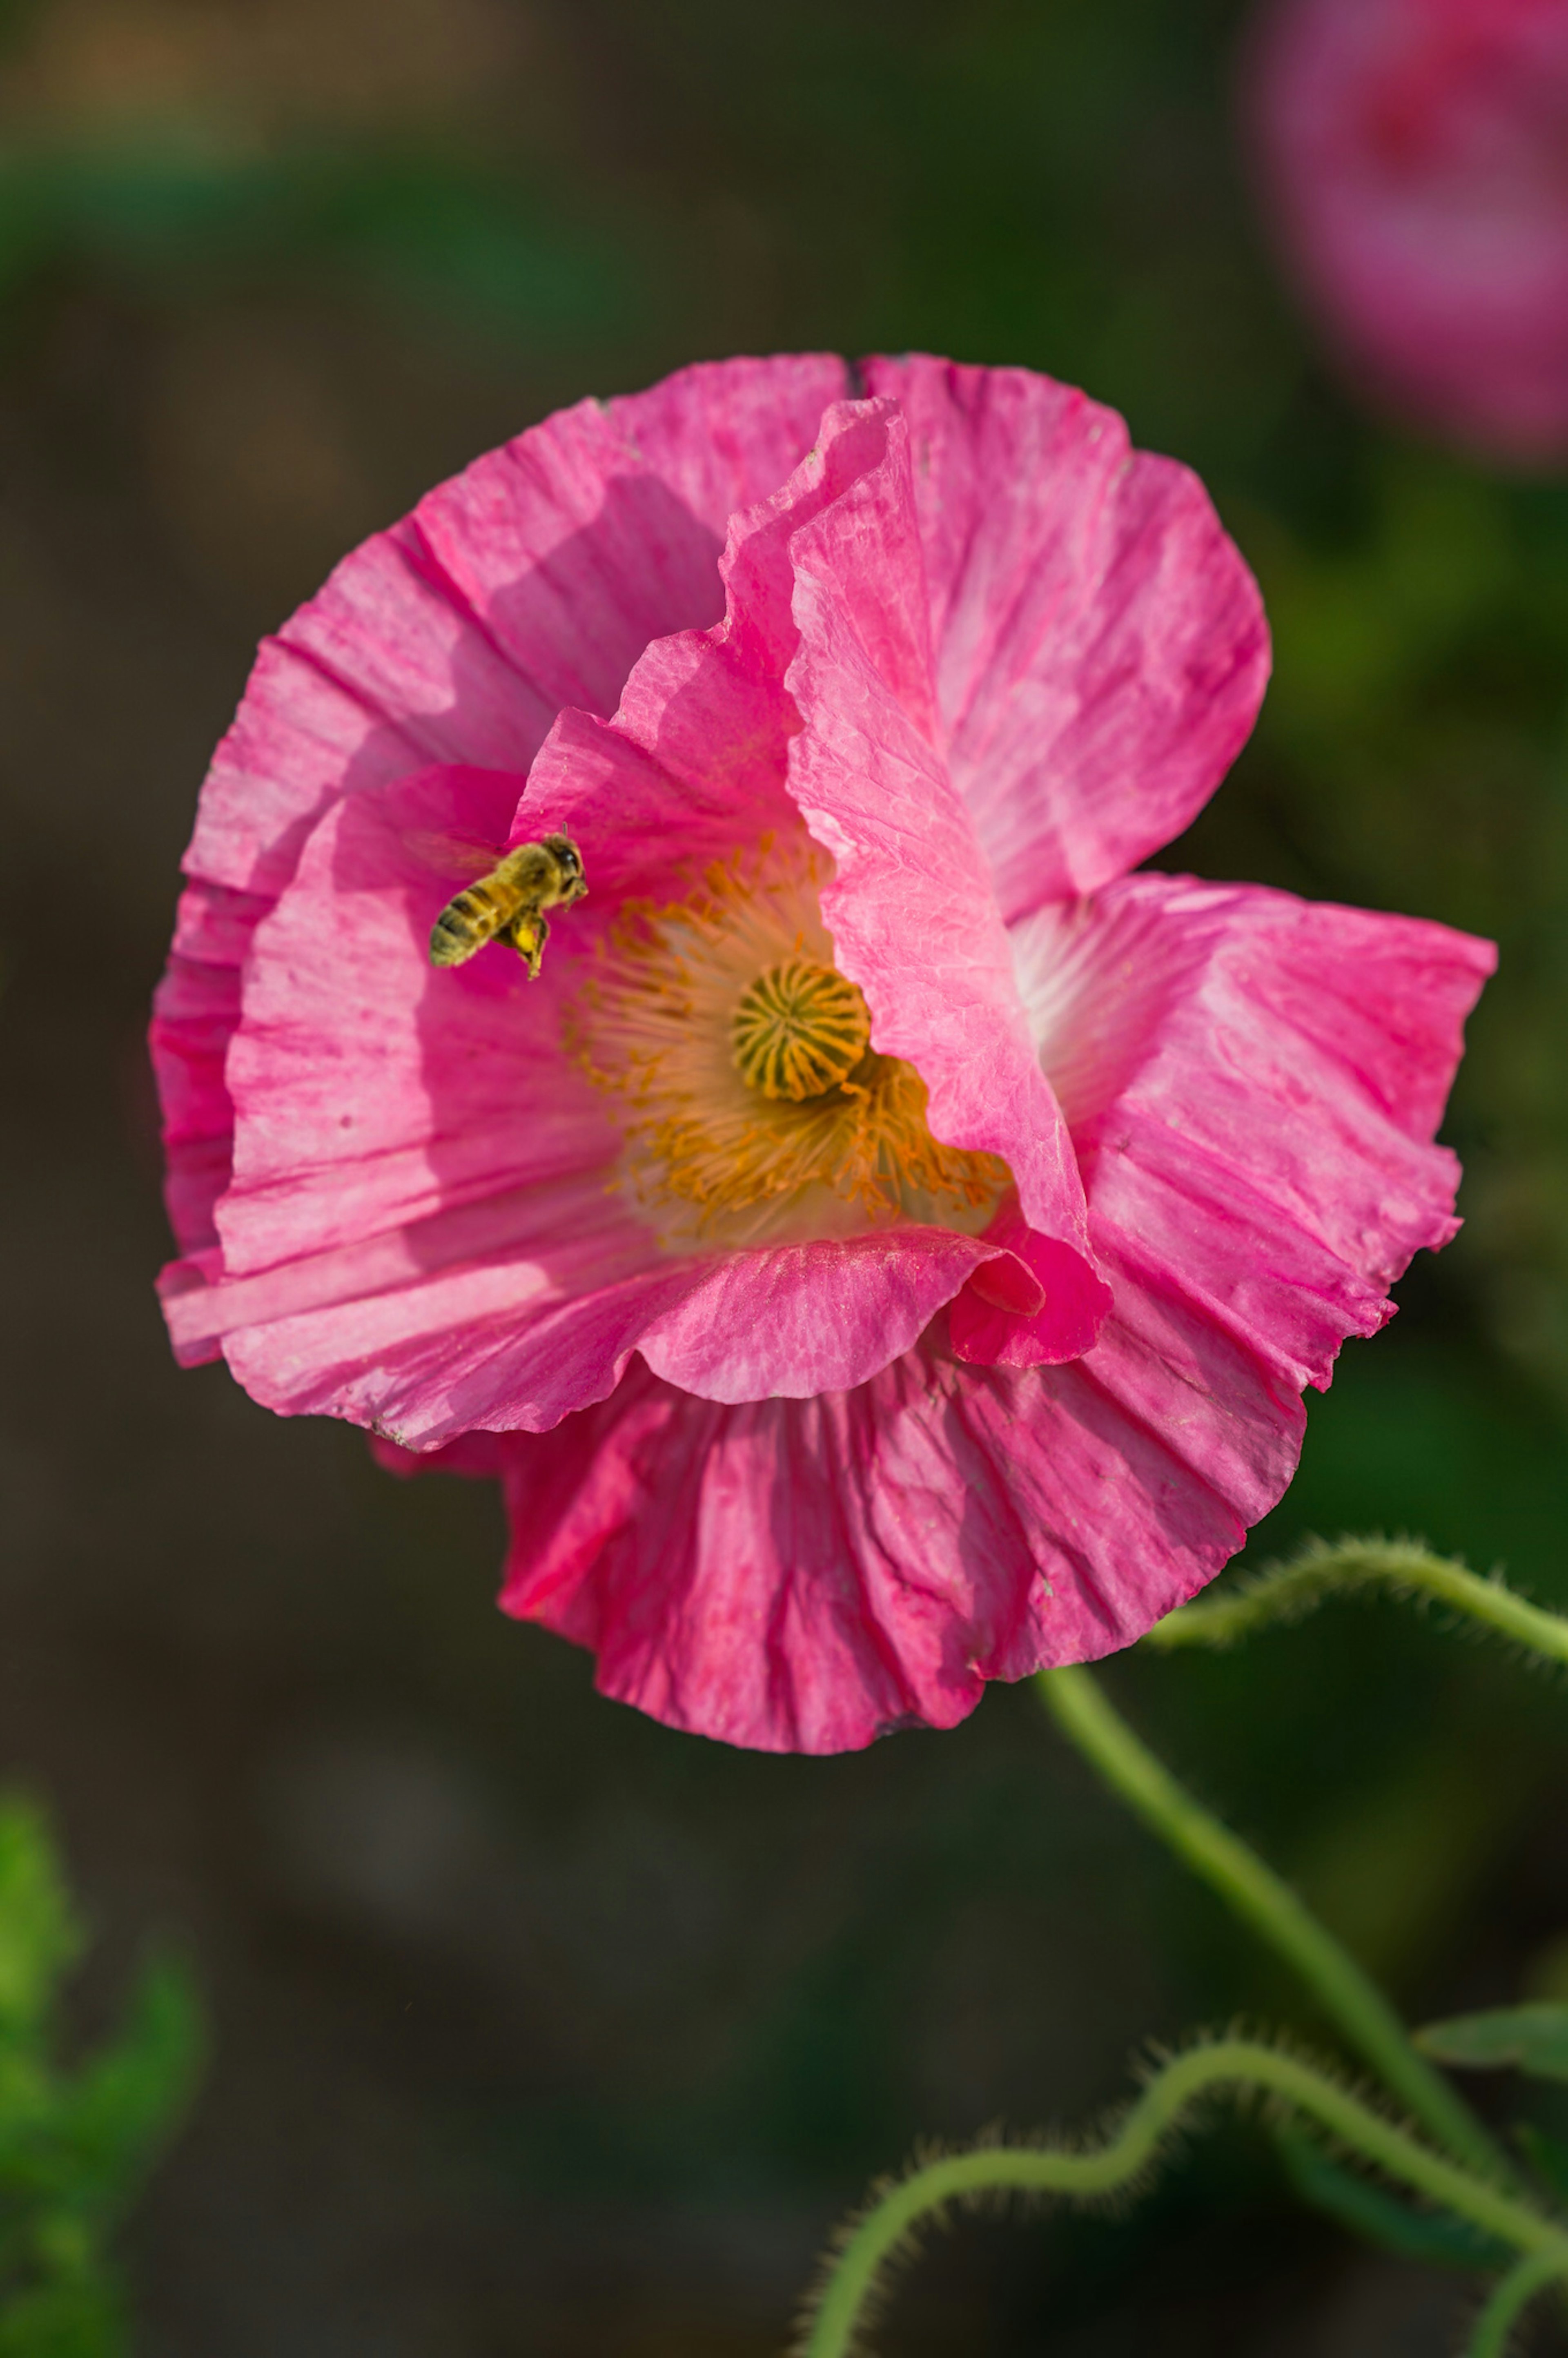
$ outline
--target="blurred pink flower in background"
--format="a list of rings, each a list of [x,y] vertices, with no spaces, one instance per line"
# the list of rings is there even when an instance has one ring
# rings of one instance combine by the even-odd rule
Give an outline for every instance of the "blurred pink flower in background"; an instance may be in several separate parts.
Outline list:
[[[1351,371],[1375,397],[1437,434],[1510,460],[1545,461],[1568,456],[1568,0],[1279,0],[1261,13],[1245,64],[1243,95],[1270,208],[1291,264]]]
[[[831,1751],[904,1723],[953,1724],[990,1679],[1122,1647],[1213,1574],[1291,1479],[1306,1383],[1325,1384],[1343,1337],[1375,1331],[1411,1253],[1451,1236],[1456,1165],[1432,1141],[1490,949],[1437,925],[1130,870],[1190,823],[1249,732],[1267,675],[1267,640],[1254,583],[1192,474],[1130,450],[1116,416],[1028,372],[810,355],[694,367],[640,396],[565,411],[475,465],[350,557],[265,650],[204,788],[176,941],[154,1023],[179,1258],[163,1279],[170,1331],[183,1358],[223,1357],[259,1402],[368,1426],[386,1463],[499,1476],[512,1509],[505,1606],[596,1650],[600,1686],[677,1725],[752,1746]],[[558,915],[538,981],[499,943],[438,971],[426,954],[454,837],[497,850],[556,832],[579,847],[589,895]],[[782,1007],[785,1050],[771,1065],[744,1028]]]

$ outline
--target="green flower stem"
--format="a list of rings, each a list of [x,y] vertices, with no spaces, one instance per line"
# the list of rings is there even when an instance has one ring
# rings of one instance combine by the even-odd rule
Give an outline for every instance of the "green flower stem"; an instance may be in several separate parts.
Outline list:
[[[1303,1976],[1348,2041],[1441,2145],[1487,2177],[1512,2183],[1517,2175],[1474,2115],[1412,2045],[1396,2012],[1365,1972],[1281,1879],[1226,1826],[1195,1801],[1117,1714],[1087,1670],[1076,1665],[1039,1672],[1034,1684],[1058,1725],[1140,1818]]]
[[[1444,2210],[1456,2213],[1520,2252],[1532,2266],[1530,2291],[1557,2275],[1568,2279],[1568,2228],[1439,2154],[1303,2060],[1256,2041],[1228,2039],[1190,2050],[1164,2064],[1126,2116],[1119,2132],[1099,2148],[1076,2152],[1033,2147],[985,2147],[932,2161],[880,2194],[852,2227],[829,2271],[816,2308],[799,2346],[801,2358],[849,2358],[868,2306],[881,2289],[884,2269],[923,2219],[949,2202],[999,2191],[1084,2198],[1110,2195],[1147,2170],[1184,2113],[1209,2092],[1261,2090],[1314,2122],[1335,2140]],[[1503,2280],[1514,2285],[1522,2268]]]
[[[1512,2327],[1530,2302],[1564,2272],[1550,2253],[1540,2251],[1525,2256],[1498,2282],[1481,2312],[1465,2353],[1465,2358],[1505,2358]]]
[[[1268,1568],[1230,1593],[1177,1608],[1149,1630],[1143,1642],[1163,1650],[1195,1645],[1225,1649],[1273,1620],[1301,1617],[1333,1595],[1384,1585],[1400,1595],[1430,1599],[1456,1610],[1543,1658],[1568,1664],[1568,1618],[1529,1604],[1497,1577],[1482,1578],[1459,1564],[1411,1544],[1348,1539],[1331,1546],[1314,1543],[1292,1561]]]

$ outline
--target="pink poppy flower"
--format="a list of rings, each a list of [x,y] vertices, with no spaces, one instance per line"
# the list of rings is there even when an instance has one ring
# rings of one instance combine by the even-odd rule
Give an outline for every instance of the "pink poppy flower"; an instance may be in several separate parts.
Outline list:
[[[481,460],[350,557],[264,651],[205,786],[154,1039],[167,1107],[170,1208],[182,1250],[162,1284],[179,1355],[218,1355],[264,1405],[357,1421],[398,1469],[441,1466],[503,1480],[514,1533],[503,1603],[596,1650],[603,1689],[680,1726],[755,1747],[832,1751],[903,1723],[954,1724],[990,1679],[1122,1647],[1217,1571],[1291,1478],[1308,1382],[1324,1385],[1342,1338],[1376,1330],[1409,1256],[1452,1235],[1456,1165],[1432,1140],[1490,948],[1434,925],[1130,870],[1194,817],[1249,730],[1268,665],[1256,588],[1189,471],[1131,450],[1117,416],[1028,372],[809,356],[693,367],[641,396],[568,410]],[[556,835],[579,848],[589,894],[558,911],[539,979],[500,941],[438,968],[426,947],[463,838],[486,860]]]
[[[1260,18],[1244,84],[1263,178],[1281,234],[1297,272],[1353,371],[1373,394],[1423,426],[1478,449],[1515,460],[1549,460],[1568,453],[1568,0],[1281,0]]]

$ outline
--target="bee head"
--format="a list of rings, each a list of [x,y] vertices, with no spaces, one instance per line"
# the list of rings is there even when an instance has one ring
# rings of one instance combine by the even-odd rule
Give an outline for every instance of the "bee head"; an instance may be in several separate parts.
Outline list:
[[[557,834],[544,838],[544,846],[555,859],[567,889],[562,897],[566,900],[576,900],[587,892],[586,877],[580,854],[570,838]]]

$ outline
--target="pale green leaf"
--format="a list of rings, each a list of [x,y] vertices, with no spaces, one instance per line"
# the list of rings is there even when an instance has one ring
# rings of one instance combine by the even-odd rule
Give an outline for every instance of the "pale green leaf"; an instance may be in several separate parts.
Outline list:
[[[1568,2005],[1540,2002],[1453,2017],[1425,2026],[1414,2033],[1415,2043],[1425,2054],[1458,2069],[1514,2067],[1535,2078],[1568,2082]]]

